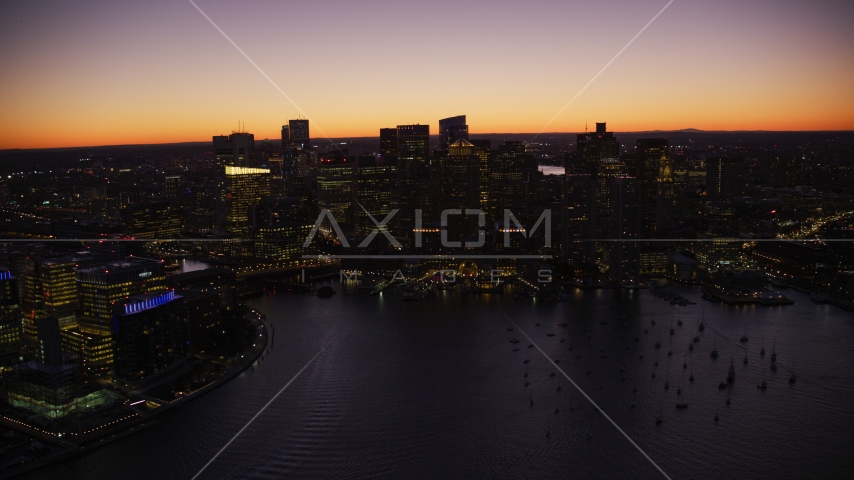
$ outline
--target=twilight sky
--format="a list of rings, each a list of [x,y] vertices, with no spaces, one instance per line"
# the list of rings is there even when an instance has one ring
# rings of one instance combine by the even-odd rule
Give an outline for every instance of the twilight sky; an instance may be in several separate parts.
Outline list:
[[[439,118],[466,113],[471,133],[538,132],[669,0],[453,0],[302,0],[194,0],[295,102],[312,120],[312,137],[321,136],[318,127],[330,136],[378,136],[378,128],[411,123],[429,124],[435,134]],[[0,149],[200,141],[235,130],[239,119],[257,139],[278,138],[280,125],[299,113],[187,0],[85,0],[63,1],[22,0],[0,2]],[[614,131],[693,128],[723,130],[854,130],[854,3],[850,0],[677,0],[546,130],[581,132],[586,122],[606,121]]]

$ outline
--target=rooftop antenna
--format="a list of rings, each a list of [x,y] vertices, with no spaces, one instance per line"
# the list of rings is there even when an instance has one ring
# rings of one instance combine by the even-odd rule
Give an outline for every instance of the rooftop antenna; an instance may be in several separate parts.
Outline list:
[[[589,133],[588,132],[588,121],[586,117],[585,122],[585,134]]]

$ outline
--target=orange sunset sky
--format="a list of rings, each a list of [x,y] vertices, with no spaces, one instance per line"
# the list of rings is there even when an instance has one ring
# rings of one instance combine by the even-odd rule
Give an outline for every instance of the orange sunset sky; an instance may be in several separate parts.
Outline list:
[[[430,124],[436,134],[438,118],[466,113],[471,133],[537,133],[668,1],[605,0],[600,2],[414,1],[302,2],[196,0],[196,4],[311,118],[312,137],[378,136],[378,128],[413,123]],[[235,129],[239,120],[258,138],[279,138],[280,124],[301,114],[187,1],[124,2],[83,0],[74,3],[6,2],[0,7],[0,149],[203,141]],[[853,130],[854,122],[854,1],[806,2],[784,0],[722,1],[676,0],[545,131],[582,132],[585,122],[607,121],[613,131],[695,128],[710,130]]]

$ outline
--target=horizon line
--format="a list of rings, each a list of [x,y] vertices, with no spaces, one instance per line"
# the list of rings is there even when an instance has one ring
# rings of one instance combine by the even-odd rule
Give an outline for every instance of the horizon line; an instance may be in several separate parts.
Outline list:
[[[837,130],[829,129],[805,130],[705,130],[688,127],[674,130],[660,130],[610,131],[616,135],[645,134],[660,133],[664,134],[671,133],[724,134],[731,133],[854,133],[854,129],[841,129]],[[140,143],[89,145],[76,145],[56,147],[10,148],[0,149],[0,154],[15,152],[25,152],[59,150],[87,149],[96,148],[125,148],[136,147],[177,146],[211,143],[213,140],[190,140],[188,141],[153,143]],[[484,133],[468,133],[472,137],[491,135],[533,135],[533,132],[488,132]],[[373,136],[330,136],[328,140],[355,139],[380,139],[379,135]],[[540,133],[539,136],[552,135],[569,135],[580,134],[584,132],[566,132],[556,131]],[[279,138],[266,138],[260,140],[268,140],[282,142]],[[438,137],[438,133],[431,133],[428,137]],[[252,133],[250,132],[235,132],[230,133]]]

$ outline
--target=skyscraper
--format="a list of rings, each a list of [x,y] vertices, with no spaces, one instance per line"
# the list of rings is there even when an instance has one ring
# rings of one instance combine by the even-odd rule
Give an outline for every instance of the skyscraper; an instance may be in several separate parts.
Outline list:
[[[605,122],[596,123],[596,132],[588,132],[577,135],[577,147],[576,156],[577,168],[573,168],[572,171],[580,171],[592,175],[597,185],[597,217],[607,217],[610,212],[609,201],[610,197],[609,190],[611,184],[610,179],[624,174],[624,166],[619,157],[620,146],[618,141],[612,132],[607,131]]]
[[[358,156],[356,196],[359,205],[354,206],[356,230],[360,235],[367,235],[375,229],[375,225],[368,216],[365,210],[380,223],[393,208],[392,203],[393,192],[396,184],[397,170],[396,160],[389,164],[384,162],[389,156],[378,158],[374,156]]]
[[[435,176],[436,184],[433,190],[439,197],[437,204],[441,210],[450,209],[466,210],[467,209],[480,209],[480,165],[481,161],[475,146],[467,140],[460,138],[451,143],[446,152],[442,152],[435,162]],[[444,227],[447,231],[447,238],[455,242],[476,237],[478,228],[477,217],[456,215],[448,217],[448,221]]]
[[[310,149],[309,122],[307,119],[295,119],[293,120],[289,120],[289,145],[291,148],[295,148],[307,150]]]
[[[747,183],[745,162],[743,158],[738,157],[734,158],[717,157],[713,157],[706,160],[706,189],[708,194],[713,195],[738,195],[743,194]]]
[[[244,234],[249,226],[250,210],[256,206],[262,198],[271,194],[271,176],[270,169],[225,166],[224,171],[224,181],[217,200],[217,213],[218,227],[232,233]]]
[[[451,144],[460,139],[469,140],[468,129],[465,115],[458,115],[460,116],[451,117],[439,120],[439,150],[447,150]]]
[[[380,131],[380,155],[382,160],[385,165],[396,164],[397,158],[397,128],[382,128]]]
[[[657,214],[659,202],[663,210],[672,215],[672,208],[667,208],[667,203],[672,201],[672,185],[673,181],[668,140],[663,138],[637,139],[637,178],[639,185],[641,216],[641,237],[646,238],[653,238],[658,230],[670,230],[658,228],[657,222],[658,218]]]
[[[620,285],[627,285],[636,284],[639,278],[640,270],[640,250],[638,241],[640,230],[640,210],[637,179],[633,177],[620,176],[611,179],[609,191],[610,196],[609,237],[606,245],[608,257],[609,275],[612,281]]]
[[[116,302],[113,308],[114,370],[114,380],[131,387],[148,377],[166,369],[191,353],[190,325],[186,303],[181,295],[176,295],[174,290],[169,290],[136,295]]]
[[[155,202],[157,203],[131,205],[121,211],[122,226],[124,233],[140,239],[174,239],[179,237],[182,229],[180,211],[167,202]]]
[[[356,164],[355,157],[347,155],[346,152],[335,152],[318,157],[317,176],[317,191],[318,209],[328,209],[333,215],[341,228],[346,231],[352,230],[356,181]],[[325,223],[320,228],[327,233],[332,232],[331,226]]]
[[[412,243],[412,229],[415,224],[415,208],[427,210],[424,214],[428,215],[432,214],[429,176],[430,149],[429,144],[429,125],[401,125],[397,127],[397,135],[398,175],[395,196],[394,207],[401,209],[396,218],[392,230],[398,240],[405,245]]]
[[[593,241],[596,231],[596,186],[591,175],[585,174],[571,174],[565,176],[564,209],[565,214],[562,224],[562,231],[563,255],[568,262],[576,277],[585,277],[595,272],[596,246]]]

